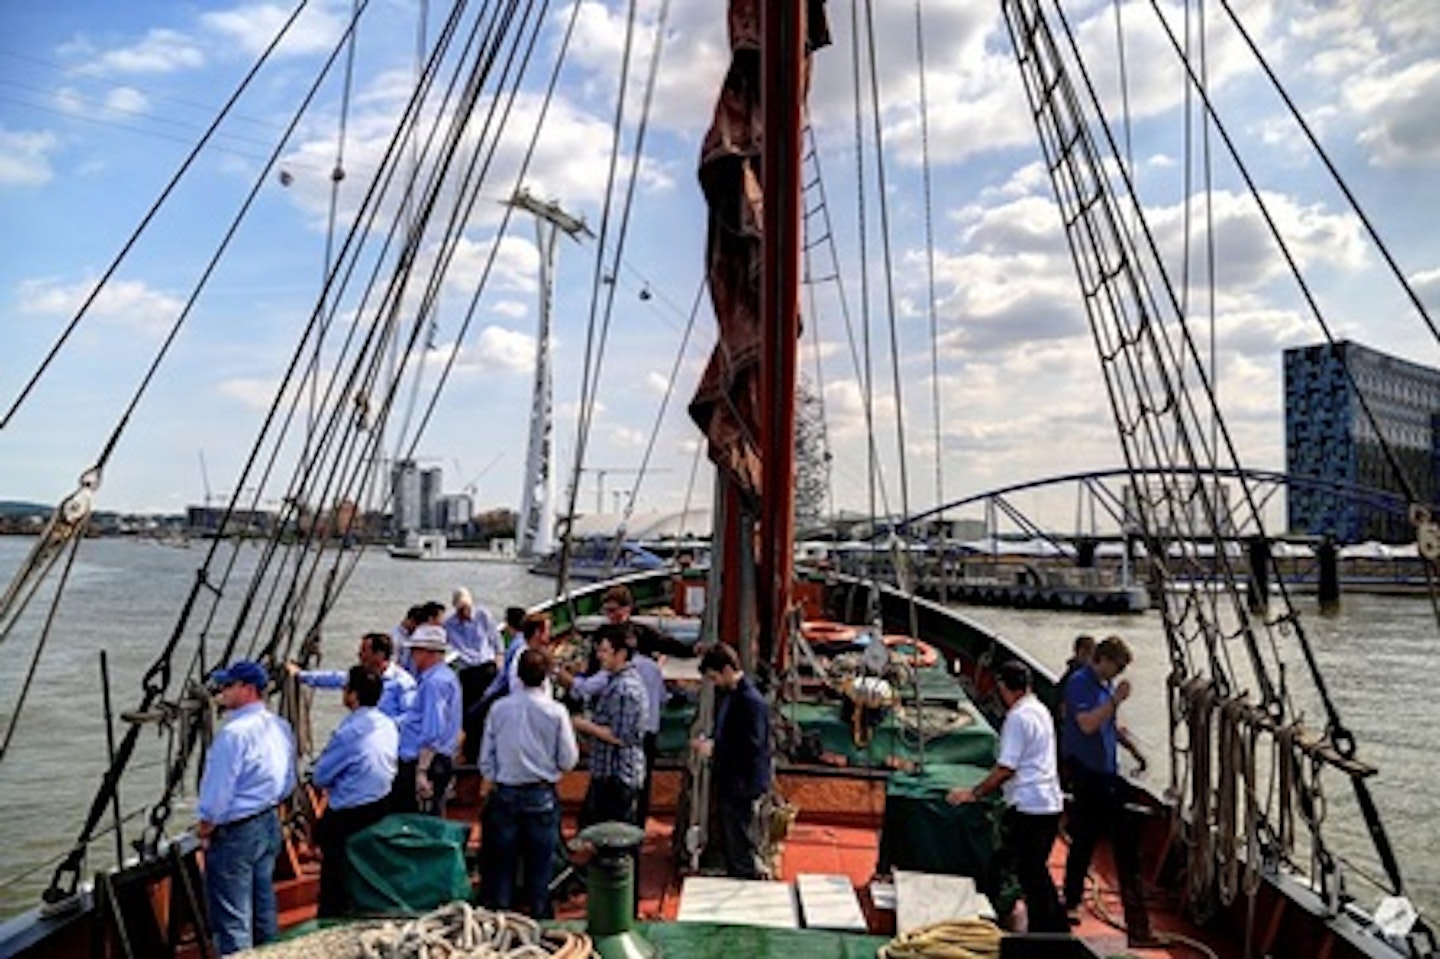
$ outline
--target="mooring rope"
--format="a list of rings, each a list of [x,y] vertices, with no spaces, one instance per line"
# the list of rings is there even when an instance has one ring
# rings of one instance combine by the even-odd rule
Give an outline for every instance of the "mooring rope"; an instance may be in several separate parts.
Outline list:
[[[240,954],[262,959],[429,959],[436,956],[451,959],[588,959],[593,953],[591,940],[583,933],[544,929],[530,917],[505,911],[490,911],[458,900],[407,922],[360,923],[329,929]]]

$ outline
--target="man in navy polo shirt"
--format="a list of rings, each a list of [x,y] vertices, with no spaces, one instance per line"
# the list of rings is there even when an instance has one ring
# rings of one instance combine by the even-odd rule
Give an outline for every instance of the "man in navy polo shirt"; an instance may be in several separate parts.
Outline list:
[[[1071,841],[1066,867],[1064,897],[1066,909],[1075,910],[1082,901],[1086,876],[1096,843],[1103,834],[1110,837],[1118,871],[1129,943],[1133,948],[1154,944],[1141,886],[1137,824],[1134,814],[1125,809],[1130,786],[1119,773],[1116,750],[1121,743],[1143,763],[1144,759],[1117,720],[1118,711],[1131,692],[1128,680],[1114,681],[1130,664],[1132,655],[1125,641],[1114,635],[1099,643],[1091,663],[1078,669],[1065,685],[1062,754],[1069,771],[1074,798],[1068,824]]]

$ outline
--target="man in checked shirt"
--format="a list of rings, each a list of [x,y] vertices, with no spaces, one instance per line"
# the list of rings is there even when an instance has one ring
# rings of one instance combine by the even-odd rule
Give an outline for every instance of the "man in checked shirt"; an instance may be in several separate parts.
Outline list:
[[[634,635],[626,624],[607,624],[595,632],[596,651],[601,668],[609,675],[609,681],[596,696],[590,719],[575,718],[575,731],[593,739],[589,763],[591,778],[581,815],[581,825],[611,821],[635,823],[637,798],[644,782],[645,764],[643,745],[645,719],[648,709],[647,692],[632,659],[636,649]]]

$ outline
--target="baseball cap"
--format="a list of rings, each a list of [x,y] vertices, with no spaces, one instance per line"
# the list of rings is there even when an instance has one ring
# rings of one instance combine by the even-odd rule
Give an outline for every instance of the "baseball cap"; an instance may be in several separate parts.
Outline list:
[[[269,677],[265,668],[253,660],[240,660],[233,663],[227,668],[216,670],[211,677],[212,684],[221,687],[234,683],[241,683],[253,686],[259,690],[264,690],[268,683]]]

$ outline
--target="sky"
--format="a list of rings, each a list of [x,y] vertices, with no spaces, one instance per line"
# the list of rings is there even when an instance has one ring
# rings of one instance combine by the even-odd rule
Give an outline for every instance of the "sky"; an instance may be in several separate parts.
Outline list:
[[[896,467],[904,460],[911,511],[1015,482],[1122,463],[1071,261],[998,2],[931,0],[874,9],[876,82],[861,68],[867,109],[856,119],[853,39],[850,4],[830,4],[835,45],[815,55],[810,111],[834,243],[814,246],[812,273],[843,278],[814,284],[801,365],[824,398],[836,507],[868,509],[867,449],[872,438],[892,510],[903,500]],[[0,5],[0,402],[9,406],[290,10],[280,3],[57,1]],[[171,512],[229,492],[320,286],[330,234],[331,168],[344,157],[337,211],[354,211],[410,87],[420,10],[432,37],[445,4],[371,0],[357,40],[348,101],[337,73],[320,88],[238,233],[120,436],[96,502],[103,509]],[[667,388],[672,394],[637,501],[641,510],[709,504],[705,470],[692,482],[698,437],[683,411],[714,341],[714,321],[704,307],[683,353],[679,346],[703,277],[704,217],[694,166],[728,56],[720,3],[643,0],[636,9],[638,61],[628,74],[621,175],[631,170],[649,53],[662,14],[664,43],[647,121],[579,507],[613,509],[635,479]],[[1182,273],[1189,170],[1192,304],[1207,351],[1213,332],[1216,392],[1247,466],[1284,468],[1281,350],[1322,339],[1213,129],[1210,201],[1199,192],[1204,170],[1184,152],[1185,89],[1150,4],[1095,0],[1065,5],[1102,99],[1129,108],[1124,161],[1173,276]],[[0,498],[59,502],[103,448],[296,104],[341,33],[352,2],[314,0],[148,228],[52,366],[0,434]],[[1440,18],[1429,1],[1250,0],[1239,14],[1428,310],[1440,305]],[[418,456],[444,469],[446,490],[473,489],[479,508],[518,507],[536,336],[538,250],[530,221],[502,222],[498,184],[475,207],[435,324],[433,363],[459,341],[455,371]],[[1435,340],[1385,273],[1382,258],[1227,21],[1221,4],[1158,4],[1172,26],[1206,17],[1208,89],[1337,336],[1440,366]],[[547,8],[536,61],[550,63],[573,11],[575,34],[524,185],[597,226],[603,215],[628,6],[590,2]],[[560,243],[554,314],[557,469],[562,485],[571,473],[596,243]],[[463,337],[464,286],[496,244],[495,273]],[[870,343],[872,417],[849,343]],[[540,69],[515,114],[538,115]],[[1035,506],[1064,518],[1074,501],[1057,493]],[[515,168],[522,147],[509,141],[496,162]],[[1214,246],[1213,295],[1199,252]]]

